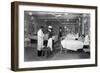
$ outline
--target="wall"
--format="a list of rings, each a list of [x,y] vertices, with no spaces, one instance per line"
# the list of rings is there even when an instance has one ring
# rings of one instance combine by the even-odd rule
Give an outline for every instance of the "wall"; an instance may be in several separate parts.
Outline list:
[[[10,39],[11,35],[10,37],[11,33],[11,16],[10,7],[11,9],[10,3],[15,0],[0,0],[0,73],[14,73],[14,72],[10,70],[10,60],[11,56],[10,58],[11,50],[11,37]],[[37,73],[43,73],[41,72],[46,73],[99,73],[100,71],[100,62],[99,63],[99,66],[97,67],[90,67],[82,68],[64,69],[50,70],[30,71],[26,71],[25,73],[34,73],[32,72]],[[20,0],[23,1],[42,2],[55,3],[70,4],[74,4],[81,5],[79,4],[84,5],[90,5],[97,6],[97,4],[99,8],[97,8],[100,9],[100,5],[99,6],[100,0]],[[98,52],[100,52],[100,46],[98,46]],[[100,15],[98,14],[98,19],[100,18]],[[99,60],[100,61],[100,58],[98,56],[98,62]],[[100,33],[97,34],[99,35],[97,36],[100,37]],[[100,41],[100,38],[97,39],[99,40],[97,41]],[[100,25],[98,25],[98,29],[99,27],[100,27]],[[100,11],[100,10],[98,10],[99,12],[97,12],[100,13]],[[100,30],[99,28],[98,31],[99,32],[100,31]],[[100,53],[97,54],[100,56]],[[100,23],[98,20],[98,23],[98,24]],[[23,73],[25,72],[21,72]]]

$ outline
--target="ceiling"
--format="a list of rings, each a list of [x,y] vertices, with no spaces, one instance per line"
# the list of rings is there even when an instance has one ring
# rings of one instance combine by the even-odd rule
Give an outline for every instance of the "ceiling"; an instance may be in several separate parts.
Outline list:
[[[79,17],[82,17],[84,15],[81,13],[82,14],[78,13],[71,13],[65,12],[67,13],[63,12],[51,12],[37,11],[25,11],[25,14],[27,14],[31,16],[36,17],[39,19],[75,19]],[[85,15],[87,15],[86,13]]]

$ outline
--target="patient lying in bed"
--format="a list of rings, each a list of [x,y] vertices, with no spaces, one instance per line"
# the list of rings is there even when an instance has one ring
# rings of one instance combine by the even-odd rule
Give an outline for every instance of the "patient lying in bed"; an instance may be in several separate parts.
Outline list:
[[[75,40],[76,37],[69,35],[65,37],[61,42],[62,47],[66,49],[77,51],[78,49],[82,49],[84,45],[85,44],[81,41],[77,40]]]

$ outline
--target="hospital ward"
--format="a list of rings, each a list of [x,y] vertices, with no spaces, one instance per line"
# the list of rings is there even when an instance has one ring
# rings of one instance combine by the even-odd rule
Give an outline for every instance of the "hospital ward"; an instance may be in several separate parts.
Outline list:
[[[64,60],[83,59],[87,59],[91,57],[91,50],[90,46],[91,42],[90,40],[91,40],[90,34],[91,36],[90,30],[91,26],[90,25],[90,14],[85,13],[81,13],[63,12],[54,12],[36,11],[24,11],[24,61],[29,61],[27,62],[34,61],[45,61],[60,60]]]

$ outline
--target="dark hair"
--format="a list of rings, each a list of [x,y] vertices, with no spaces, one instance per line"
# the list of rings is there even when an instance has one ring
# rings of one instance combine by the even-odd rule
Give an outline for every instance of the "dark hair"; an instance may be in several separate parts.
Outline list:
[[[43,28],[43,26],[40,26],[40,28]]]
[[[81,35],[84,37],[85,37],[85,34]]]
[[[58,27],[61,29],[62,29],[62,27]]]

